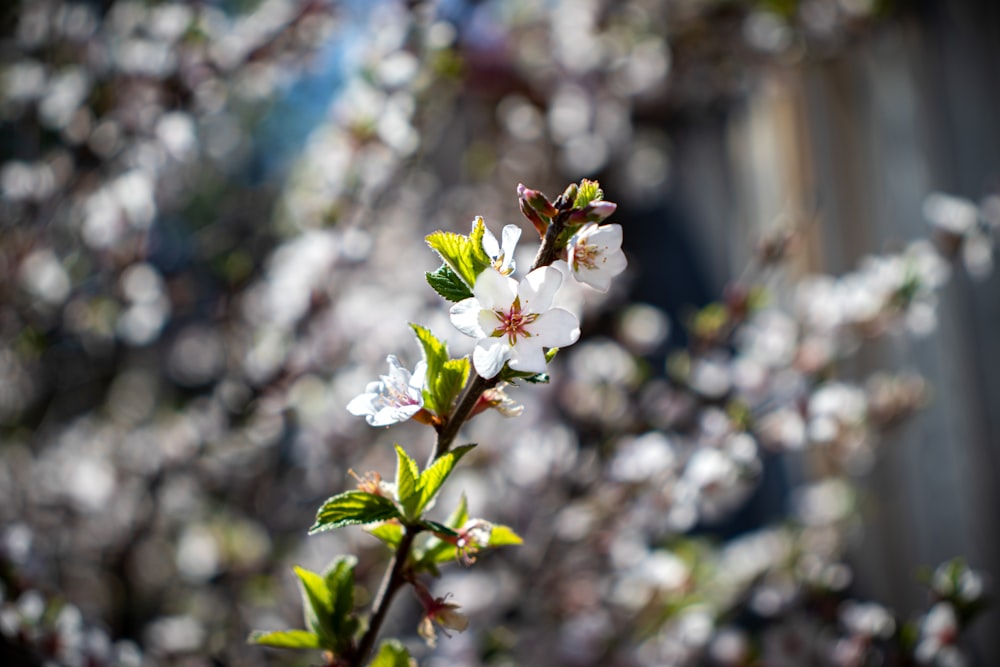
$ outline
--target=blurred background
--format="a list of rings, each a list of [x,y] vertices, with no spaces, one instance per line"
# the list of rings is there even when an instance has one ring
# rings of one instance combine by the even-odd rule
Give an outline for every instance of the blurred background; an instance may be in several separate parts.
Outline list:
[[[438,265],[421,238],[435,229],[464,232],[476,214],[496,233],[508,222],[523,226],[521,267],[528,266],[535,245],[515,199],[518,182],[556,197],[569,182],[598,178],[624,230],[629,269],[607,295],[580,291],[565,298],[583,317],[584,341],[558,356],[551,384],[510,390],[525,412],[517,420],[486,414],[467,426],[468,441],[481,443],[440,502],[446,513],[464,490],[473,515],[510,524],[527,542],[446,570],[439,586],[472,615],[473,628],[428,652],[415,640],[417,600],[403,594],[388,625],[426,665],[905,664],[889,647],[881,660],[844,649],[886,645],[913,621],[912,645],[925,641],[929,596],[918,573],[960,555],[989,581],[1000,563],[996,481],[1000,475],[1000,280],[990,267],[1000,188],[1000,6],[993,0],[443,0],[439,2],[246,0],[187,2],[21,0],[0,8],[0,652],[3,664],[127,665],[314,664],[317,659],[245,645],[249,630],[302,627],[293,563],[318,570],[339,553],[359,554],[359,601],[370,599],[388,554],[359,528],[305,538],[319,503],[354,484],[347,470],[393,472],[393,441],[423,457],[433,435],[415,423],[375,431],[343,408],[396,354],[410,368],[420,355],[406,322],[425,323],[462,355],[472,346],[450,327],[445,306],[419,277]],[[871,318],[834,314],[823,364],[805,369],[800,358],[816,341],[815,308],[834,303],[819,274],[850,275],[853,309],[883,293],[880,272],[919,239],[932,239],[950,280],[910,280]],[[868,387],[847,455],[816,446],[817,389]],[[997,613],[989,610],[960,642],[967,665],[1000,661]],[[889,385],[905,419],[878,421],[871,375],[902,372],[909,383]],[[850,600],[875,600],[897,619],[891,629],[857,630]],[[737,315],[740,294],[766,287],[768,305]],[[779,413],[783,435],[769,444],[762,417]],[[769,378],[763,391],[740,379],[749,367]],[[961,664],[947,651],[931,651],[928,663]],[[724,472],[705,463],[708,450],[726,455]],[[785,361],[760,362],[760,344]],[[914,385],[921,400],[898,399]]]

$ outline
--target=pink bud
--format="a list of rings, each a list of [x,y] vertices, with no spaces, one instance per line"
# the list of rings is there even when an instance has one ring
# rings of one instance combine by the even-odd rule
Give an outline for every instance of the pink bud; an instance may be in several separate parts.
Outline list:
[[[544,194],[539,191],[526,188],[523,184],[519,184],[517,190],[519,199],[523,202],[527,202],[529,206],[542,215],[549,218],[554,217],[558,212]]]
[[[602,222],[616,211],[617,207],[616,203],[605,201],[594,201],[583,208],[574,210],[568,218],[569,224],[580,224],[588,222]]]
[[[545,219],[523,199],[519,199],[519,203],[521,212],[532,224],[538,233],[540,237],[544,238],[549,222]]]

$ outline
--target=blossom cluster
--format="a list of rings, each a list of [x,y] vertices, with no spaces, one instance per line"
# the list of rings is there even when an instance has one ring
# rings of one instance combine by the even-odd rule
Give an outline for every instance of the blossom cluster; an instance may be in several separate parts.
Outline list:
[[[519,281],[510,275],[517,269],[514,258],[521,231],[516,225],[505,225],[500,243],[479,217],[472,224],[472,236],[479,234],[481,246],[471,252],[485,254],[489,261],[480,272],[466,275],[472,295],[451,305],[450,320],[457,330],[477,341],[471,356],[473,369],[484,379],[497,378],[506,367],[513,372],[534,375],[545,373],[548,361],[547,351],[572,345],[580,336],[579,320],[574,313],[555,305],[562,282],[568,277],[601,291],[607,292],[613,278],[625,270],[627,261],[621,248],[622,230],[619,224],[597,224],[616,210],[616,205],[602,200],[602,194],[595,183],[586,180],[578,187],[572,186],[574,208],[565,212],[567,224],[578,222],[561,253],[565,257],[533,269]],[[426,391],[426,360],[419,362],[412,375],[401,367],[395,355],[389,355],[390,373],[348,404],[348,410],[357,415],[364,415],[371,426],[383,426],[409,419],[423,410],[423,396]],[[544,238],[550,219],[561,213],[540,193],[522,186],[518,190],[522,210]],[[445,267],[456,260],[438,248],[445,260]],[[582,189],[591,192],[578,195]]]

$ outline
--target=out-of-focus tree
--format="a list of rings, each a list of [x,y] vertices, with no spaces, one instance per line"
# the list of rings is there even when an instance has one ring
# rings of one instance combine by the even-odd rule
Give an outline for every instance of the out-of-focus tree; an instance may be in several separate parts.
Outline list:
[[[484,445],[456,471],[475,511],[511,525],[527,539],[521,550],[446,570],[442,586],[473,616],[472,630],[440,645],[439,659],[458,664],[860,664],[904,647],[920,660],[950,659],[955,632],[981,602],[981,579],[956,563],[931,578],[935,604],[914,627],[874,603],[856,601],[845,552],[865,498],[855,484],[877,455],[876,437],[926,400],[926,386],[917,377],[852,373],[852,354],[868,339],[933,329],[933,306],[953,247],[982,268],[996,225],[995,205],[934,198],[927,209],[951,245],[917,245],[863,262],[855,272],[800,281],[798,269],[782,269],[788,237],[770,236],[723,300],[707,306],[716,278],[695,259],[689,232],[660,222],[662,193],[704,171],[677,158],[685,122],[724,118],[756,89],[762,73],[836,58],[894,20],[891,3],[839,0],[333,3],[267,0],[257,3],[23,2],[6,9],[2,46],[0,215],[0,498],[0,645],[16,659],[105,664],[259,664],[288,658],[244,645],[248,629],[289,627],[301,613],[290,564],[320,570],[335,553],[358,553],[359,605],[375,590],[385,550],[359,529],[305,539],[316,504],[351,483],[348,469],[391,471],[396,439],[430,450],[428,437],[412,423],[374,433],[343,409],[395,350],[410,369],[420,353],[405,322],[424,322],[440,334],[452,329],[431,290],[413,277],[436,268],[419,239],[434,229],[465,230],[474,214],[496,224],[520,219],[511,197],[518,181],[554,191],[566,181],[596,175],[621,206],[632,270],[607,296],[580,289],[563,304],[579,313],[589,341],[559,356],[552,386],[524,388],[525,417],[500,424],[494,414],[477,417],[467,434]],[[412,637],[417,599],[387,622],[387,633]],[[317,123],[311,91],[329,82],[331,102]],[[791,517],[766,507],[768,493],[794,499]],[[455,331],[447,341],[455,351],[470,347]],[[696,302],[690,317],[679,317],[682,298]],[[782,653],[803,646],[811,658]]]

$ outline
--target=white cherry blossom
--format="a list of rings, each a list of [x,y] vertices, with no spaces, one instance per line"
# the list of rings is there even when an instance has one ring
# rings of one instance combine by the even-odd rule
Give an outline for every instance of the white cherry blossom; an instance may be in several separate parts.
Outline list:
[[[400,364],[395,355],[388,355],[389,373],[368,384],[364,393],[354,398],[347,406],[347,410],[356,416],[364,416],[369,425],[377,427],[389,425],[407,420],[420,411],[423,405],[423,388],[427,364],[423,361],[418,362],[412,374]]]
[[[521,235],[521,230],[517,225],[509,224],[503,227],[501,235],[502,242],[498,243],[496,237],[486,228],[482,243],[484,251],[490,258],[495,269],[503,275],[510,275],[515,269],[514,255],[517,243]]]
[[[540,267],[527,275],[520,283],[495,271],[487,270],[479,274],[473,289],[474,296],[455,304],[451,309],[451,321],[461,332],[478,339],[473,355],[473,366],[483,378],[494,378],[507,362],[513,370],[536,373],[544,372],[547,367],[543,348],[562,347],[574,343],[580,335],[579,323],[575,315],[561,308],[552,308],[553,299],[562,282],[562,274],[553,267]]]
[[[621,249],[622,237],[622,228],[619,224],[601,225],[589,223],[580,228],[567,245],[567,261],[572,274],[577,280],[605,293],[610,287],[612,278],[625,270],[627,261]]]

